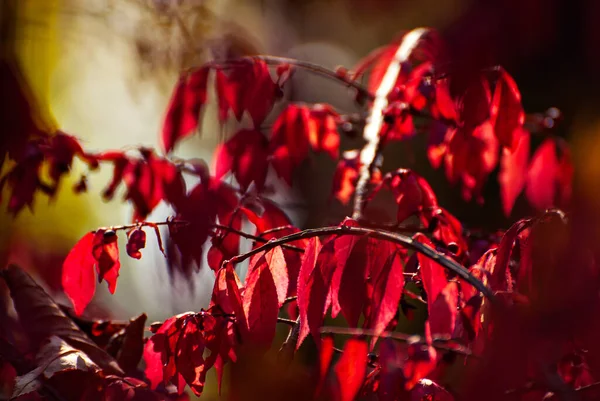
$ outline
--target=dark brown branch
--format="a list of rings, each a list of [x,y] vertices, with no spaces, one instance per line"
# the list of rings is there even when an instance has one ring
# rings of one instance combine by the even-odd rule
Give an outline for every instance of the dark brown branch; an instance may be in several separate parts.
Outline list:
[[[144,227],[167,226],[175,226],[188,225],[190,222],[179,220],[166,220],[168,221],[156,222],[144,222],[134,223],[126,225],[113,226],[107,227],[101,227],[100,229],[110,230],[114,231],[118,231],[132,229],[138,227]]]
[[[265,239],[265,238],[246,233],[242,231],[235,229],[225,225],[219,224],[213,224],[213,227],[219,229],[227,231],[248,239],[250,239],[262,243],[266,243],[270,240]],[[283,248],[303,253],[305,249],[291,245],[285,244],[281,246]]]
[[[335,81],[343,83],[346,86],[354,89],[364,98],[368,100],[373,100],[374,96],[366,87],[349,77],[349,74],[339,74],[335,71],[321,66],[321,65],[295,59],[268,55],[261,55],[259,56],[254,56],[251,58],[259,59],[270,65],[275,65],[288,64],[293,66]]]
[[[327,326],[321,328],[320,332],[323,334],[335,334],[353,336],[360,336],[375,337],[395,340],[411,344],[427,344],[425,338],[417,335],[410,335],[402,333],[385,331],[377,335],[377,333],[373,330],[365,329]],[[450,341],[445,338],[434,338],[430,345],[438,349],[452,352],[468,356],[474,356],[468,348],[455,344],[449,345]]]
[[[308,229],[274,240],[269,241],[263,245],[243,254],[238,255],[228,260],[224,261],[224,265],[228,263],[239,263],[262,251],[267,251],[281,245],[297,240],[329,235],[353,235],[357,236],[370,235],[371,237],[392,242],[413,250],[422,254],[433,260],[463,279],[473,286],[487,298],[492,302],[495,300],[493,292],[478,279],[469,272],[466,268],[427,245],[414,240],[410,237],[405,235],[361,227],[334,226],[314,229]]]

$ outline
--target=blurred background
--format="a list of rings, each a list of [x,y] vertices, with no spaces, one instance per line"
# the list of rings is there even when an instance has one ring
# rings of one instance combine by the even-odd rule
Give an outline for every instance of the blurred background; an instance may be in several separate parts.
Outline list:
[[[577,191],[595,202],[600,199],[600,117],[598,112],[600,80],[600,2],[593,0],[516,0],[494,1],[443,0],[60,0],[4,0],[0,3],[2,43],[2,57],[19,69],[31,89],[41,117],[47,123],[79,137],[89,150],[117,149],[137,145],[156,147],[164,112],[179,71],[215,57],[261,53],[300,58],[333,68],[339,65],[350,67],[372,50],[391,41],[402,31],[425,25],[439,29],[454,60],[466,70],[502,64],[519,84],[526,112],[542,112],[553,105],[561,110],[565,118],[553,133],[564,137],[572,144],[576,166]],[[117,199],[104,204],[99,194],[112,173],[108,168],[90,176],[88,194],[75,195],[70,188],[78,177],[75,172],[51,204],[44,195],[37,198],[33,213],[26,209],[15,218],[6,215],[4,203],[0,217],[0,255],[2,264],[15,262],[35,273],[61,301],[68,302],[60,293],[60,267],[67,252],[84,233],[97,227],[128,223],[132,209]],[[124,257],[116,295],[109,297],[104,284],[98,286],[97,298],[87,313],[125,318],[147,311],[151,322],[188,310],[198,310],[208,304],[213,275],[207,268],[195,275],[195,291],[182,280],[169,281],[163,256],[150,238],[140,261]],[[409,144],[396,145],[387,151],[385,168],[411,167],[429,179],[444,206],[471,227],[506,228],[510,221],[531,212],[523,199],[519,199],[510,220],[502,216],[495,174],[490,177],[484,193],[485,205],[462,202],[459,189],[449,186],[441,171],[433,171],[426,160],[423,138],[417,138]],[[350,211],[328,201],[335,163],[321,155],[304,164],[296,187],[289,191],[287,210],[298,226],[315,226],[347,215]],[[286,94],[288,100],[328,103],[345,112],[357,111],[352,94],[331,82],[298,73]],[[201,134],[185,141],[176,151],[177,156],[211,159],[214,148],[228,134],[219,127],[209,106]],[[170,213],[165,206],[148,217],[152,221],[164,220]],[[342,139],[342,149],[360,147],[360,140]],[[541,142],[542,136],[534,137],[534,147]],[[2,129],[2,136],[13,134]],[[11,100],[3,96],[2,105]]]

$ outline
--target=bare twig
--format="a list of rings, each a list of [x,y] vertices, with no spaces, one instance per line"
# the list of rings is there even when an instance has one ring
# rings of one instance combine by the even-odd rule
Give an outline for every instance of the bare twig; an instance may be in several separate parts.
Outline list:
[[[189,224],[189,222],[180,220],[167,220],[160,222],[141,222],[124,225],[105,227],[98,228],[100,229],[110,230],[114,231],[118,231],[127,230],[139,227],[144,227],[167,226],[184,226]]]
[[[362,336],[375,337],[395,340],[411,344],[427,344],[426,338],[416,335],[410,335],[402,333],[385,331],[378,334],[373,330],[357,328],[336,327],[330,326],[325,326],[320,329],[322,334],[334,334],[354,336]],[[474,356],[468,348],[451,342],[452,341],[445,338],[434,338],[430,345],[438,349],[457,353],[468,356]]]
[[[296,322],[295,320],[278,317],[277,320],[278,323],[281,323],[293,326],[294,324],[295,326]]]
[[[230,232],[245,238],[253,240],[262,243],[266,243],[270,241],[259,236],[252,235],[236,229],[230,227],[226,225],[217,224],[213,224],[213,227],[222,230]],[[303,253],[305,249],[291,245],[285,244],[281,246],[283,248]]]

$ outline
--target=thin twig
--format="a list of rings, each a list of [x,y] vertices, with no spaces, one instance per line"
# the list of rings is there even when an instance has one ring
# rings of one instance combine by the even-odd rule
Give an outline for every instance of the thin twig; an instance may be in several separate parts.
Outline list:
[[[435,348],[468,356],[474,356],[470,350],[466,347],[456,344],[447,345],[451,341],[445,338],[433,338],[432,344],[428,344],[424,337],[416,335],[410,335],[402,333],[385,331],[378,334],[373,330],[357,328],[336,327],[330,326],[325,326],[320,329],[321,334],[333,334],[353,336],[360,336],[375,337],[395,340],[411,344],[417,344],[430,345]]]
[[[420,296],[405,288],[403,290],[403,293],[410,297],[410,298],[420,302],[424,304],[428,304],[429,303]],[[409,273],[405,273],[405,275],[407,274],[411,274]]]
[[[278,317],[277,320],[278,323],[281,323],[293,326],[294,324],[295,326],[296,322],[295,320]]]
[[[284,64],[288,64],[293,66],[335,81],[343,83],[346,86],[355,89],[364,98],[368,100],[374,100],[375,96],[364,86],[351,78],[348,74],[340,74],[335,71],[322,66],[318,64],[302,61],[296,59],[269,55],[258,55],[237,59],[229,60],[222,62],[209,63],[216,66],[226,67],[230,65],[234,66],[239,61],[250,59],[258,59],[264,61],[266,64],[276,66]]]
[[[242,231],[235,229],[225,225],[219,224],[213,224],[213,227],[219,229],[227,231],[245,238],[253,240],[262,243],[266,243],[270,241],[265,238],[246,233]],[[281,246],[283,248],[303,253],[305,249],[291,245],[285,244]]]
[[[110,230],[114,231],[118,231],[131,229],[139,227],[144,227],[167,226],[182,226],[189,225],[189,222],[180,220],[165,220],[167,221],[155,222],[141,222],[124,225],[105,227],[98,228],[100,229]]]
[[[300,327],[300,317],[298,317],[292,326],[285,341],[283,342],[281,347],[279,351],[279,355],[287,362],[291,361],[293,359],[293,355],[296,348],[299,335]]]
[[[248,252],[236,256],[223,262],[223,267],[228,263],[236,264],[243,261],[258,253],[269,250],[281,245],[297,240],[329,235],[353,235],[358,236],[369,235],[374,238],[392,242],[413,250],[422,254],[438,263],[445,268],[451,271],[466,281],[474,287],[493,303],[495,299],[493,292],[474,276],[463,266],[427,245],[414,240],[410,237],[402,234],[360,227],[336,226],[319,228],[304,230],[269,242]]]
[[[293,225],[284,225],[286,226],[281,226],[272,228],[260,233],[261,236],[274,233],[275,232],[277,232],[295,228]]]

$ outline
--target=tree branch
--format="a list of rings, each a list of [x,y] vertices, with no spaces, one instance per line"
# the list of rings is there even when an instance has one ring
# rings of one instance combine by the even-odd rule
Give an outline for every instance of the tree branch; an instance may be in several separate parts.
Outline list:
[[[365,336],[382,338],[405,342],[411,344],[419,343],[422,344],[427,344],[425,338],[417,335],[410,335],[402,333],[385,331],[378,334],[373,330],[357,328],[336,327],[330,326],[325,326],[320,329],[322,334],[336,334],[354,336]],[[434,338],[430,345],[437,349],[453,352],[468,356],[474,356],[471,351],[467,348],[458,344],[453,344],[449,345],[449,340],[445,338]]]
[[[287,64],[291,65],[317,75],[339,82],[354,89],[364,98],[368,100],[374,100],[375,96],[364,86],[350,77],[349,74],[342,74],[317,64],[290,58],[268,55],[256,55],[235,59],[227,60],[220,62],[216,61],[208,63],[209,65],[223,67],[234,66],[242,60],[255,59],[264,61],[267,65],[276,66]]]
[[[384,122],[383,115],[384,110],[389,104],[388,96],[394,89],[401,70],[417,46],[423,36],[429,33],[428,29],[420,28],[411,31],[405,35],[392,60],[388,66],[375,93],[368,118],[363,131],[363,138],[366,142],[360,153],[359,159],[360,161],[359,176],[356,187],[354,204],[353,217],[356,220],[360,219],[366,203],[366,198],[372,176],[381,166],[383,162],[383,143],[381,139],[381,131]]]
[[[438,263],[445,268],[451,271],[469,283],[493,303],[495,299],[493,292],[478,279],[469,272],[466,268],[427,245],[414,240],[410,237],[405,235],[378,230],[360,227],[337,226],[304,230],[278,239],[269,241],[263,245],[243,254],[238,255],[230,259],[223,262],[223,266],[229,263],[235,264],[243,261],[258,253],[269,250],[287,243],[297,240],[329,235],[353,235],[357,236],[370,235],[371,237],[392,242],[413,250],[422,254]]]
[[[167,221],[155,222],[141,222],[124,225],[113,226],[107,227],[101,227],[98,229],[102,229],[115,231],[119,231],[131,229],[138,227],[144,227],[167,226],[176,226],[189,225],[189,222],[181,220],[165,220]]]
[[[213,227],[219,229],[227,231],[234,234],[238,235],[247,239],[250,239],[262,243],[266,243],[270,241],[265,238],[246,233],[242,231],[235,229],[225,225],[219,224],[213,224]],[[304,249],[296,246],[285,244],[281,246],[283,248],[303,253]]]

